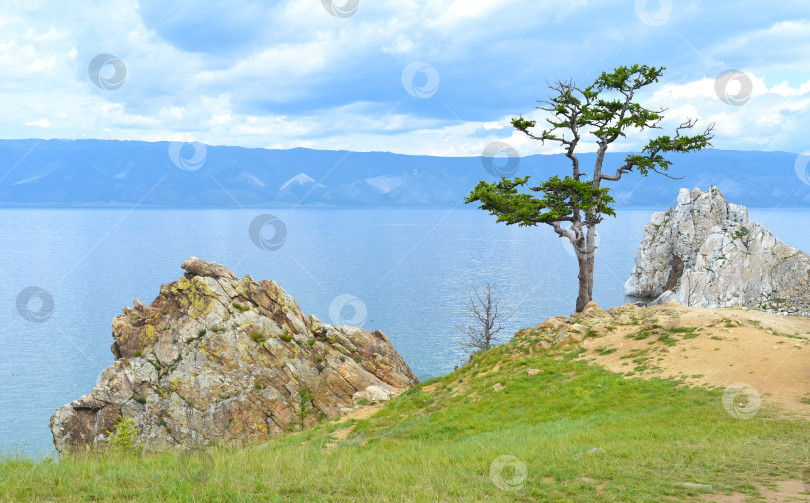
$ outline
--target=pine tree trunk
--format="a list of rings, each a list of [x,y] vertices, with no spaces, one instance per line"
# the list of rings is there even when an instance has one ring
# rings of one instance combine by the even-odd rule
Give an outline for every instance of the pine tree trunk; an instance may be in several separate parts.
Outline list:
[[[588,285],[588,303],[593,299],[594,269],[595,271],[595,257],[596,245],[595,241],[596,235],[595,225],[588,226],[587,243],[586,247],[587,251],[588,262],[587,266],[589,282]]]
[[[589,284],[592,284],[592,270],[589,275],[588,260],[583,254],[578,254],[579,272],[578,279],[579,277],[579,288],[575,312],[581,312],[590,300],[589,288]]]
[[[573,246],[577,252],[577,256],[579,267],[579,289],[576,304],[576,312],[581,312],[584,308],[592,299],[594,278],[595,252],[595,226],[588,226],[587,238],[581,240]]]

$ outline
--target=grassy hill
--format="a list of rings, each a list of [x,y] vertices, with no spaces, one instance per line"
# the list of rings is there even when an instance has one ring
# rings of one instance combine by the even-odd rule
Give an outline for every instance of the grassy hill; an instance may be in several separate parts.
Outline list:
[[[594,354],[611,353],[600,339],[638,343],[633,334],[649,331],[643,342],[651,348],[685,349],[697,341],[714,342],[713,328],[723,329],[732,318],[720,309],[704,326],[679,328],[679,312],[667,318],[665,305],[659,311],[627,310],[576,319],[561,318],[518,333],[511,342],[478,355],[467,365],[450,374],[416,386],[379,409],[367,408],[352,418],[323,423],[310,430],[286,435],[261,446],[218,447],[192,453],[78,455],[58,461],[34,461],[8,456],[0,462],[0,501],[162,501],[302,502],[571,501],[711,501],[726,494],[733,502],[764,495],[786,481],[801,485],[810,475],[810,422],[804,417],[785,414],[764,396],[762,407],[748,420],[726,411],[723,386],[686,386],[684,379],[614,373],[588,360]],[[794,334],[767,334],[807,344]],[[793,501],[808,499],[800,486]],[[733,310],[736,318],[744,320],[746,311]],[[809,348],[796,352],[806,360]]]

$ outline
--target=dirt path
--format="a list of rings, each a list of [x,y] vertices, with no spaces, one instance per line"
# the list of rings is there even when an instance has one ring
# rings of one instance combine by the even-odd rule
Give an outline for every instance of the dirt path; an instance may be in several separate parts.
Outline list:
[[[352,420],[358,420],[367,419],[372,416],[384,406],[384,404],[376,404],[363,407],[344,416],[339,419],[335,424],[345,424]],[[341,441],[346,439],[353,429],[354,423],[352,422],[343,428],[334,431],[329,435],[335,440],[325,445],[326,449],[332,449]]]

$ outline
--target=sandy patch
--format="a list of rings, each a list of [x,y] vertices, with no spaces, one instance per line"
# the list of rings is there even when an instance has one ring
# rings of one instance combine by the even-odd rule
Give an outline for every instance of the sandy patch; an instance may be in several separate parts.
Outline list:
[[[376,404],[361,408],[341,417],[335,424],[341,424],[346,423],[351,420],[361,420],[370,418],[372,416],[384,406],[383,404]],[[328,449],[335,447],[339,442],[348,438],[353,429],[353,424],[334,431],[329,435],[335,440],[328,443],[324,446]]]
[[[434,391],[438,389],[442,386],[443,382],[442,381],[438,381],[430,385],[426,386],[424,386],[421,390],[421,391],[426,392],[430,392]]]
[[[705,385],[725,388],[734,383],[743,383],[752,387],[759,395],[762,403],[778,406],[791,415],[810,417],[810,318],[784,316],[757,311],[728,308],[686,308],[673,304],[628,310],[615,317],[580,320],[588,325],[605,327],[600,337],[586,339],[581,343],[587,351],[580,356],[615,372],[643,377],[666,377],[683,378],[691,385]],[[669,331],[675,327],[697,327],[693,333]]]
[[[777,488],[774,490],[758,486],[758,489],[766,501],[770,503],[785,503],[810,502],[810,495],[808,494],[808,489],[802,481],[780,481],[776,483]],[[720,494],[707,494],[701,495],[701,500],[714,503],[743,503],[747,501],[752,501],[751,496],[740,493],[733,493],[728,495]]]

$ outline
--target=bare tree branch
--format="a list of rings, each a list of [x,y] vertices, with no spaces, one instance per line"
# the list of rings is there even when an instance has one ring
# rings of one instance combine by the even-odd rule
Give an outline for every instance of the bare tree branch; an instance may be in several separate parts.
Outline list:
[[[505,328],[501,323],[510,317],[505,316],[500,307],[501,301],[499,297],[493,293],[496,287],[488,282],[484,291],[480,292],[477,286],[469,295],[469,301],[467,305],[468,315],[472,322],[467,326],[456,326],[465,335],[467,339],[459,343],[464,349],[473,353],[479,351],[486,351],[493,346],[495,336]]]

